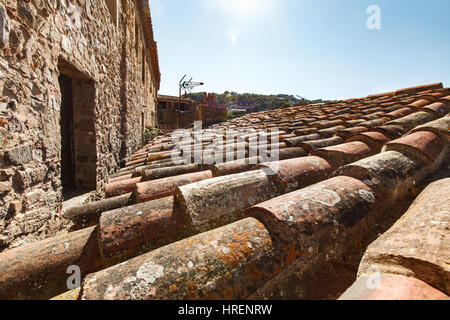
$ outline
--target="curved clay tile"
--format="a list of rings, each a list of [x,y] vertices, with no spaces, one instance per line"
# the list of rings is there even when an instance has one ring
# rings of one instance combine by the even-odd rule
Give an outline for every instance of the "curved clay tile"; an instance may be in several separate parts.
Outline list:
[[[153,163],[140,166],[137,167],[130,171],[133,175],[134,176],[144,176],[146,170],[159,169],[172,167],[184,165],[184,161],[180,161],[180,163],[176,163],[171,160],[173,159],[166,159],[168,160],[163,160],[160,162],[157,161]]]
[[[363,240],[369,227],[365,221],[379,214],[379,209],[381,205],[380,198],[373,189],[355,178],[340,176],[319,183],[281,196],[259,204],[247,210],[245,215],[254,217],[263,222],[269,232],[283,243],[293,245],[299,252],[298,257],[297,270],[317,269],[321,264],[328,260],[341,259],[343,252],[352,250],[353,244],[356,240]],[[329,248],[326,251],[320,248]]]
[[[214,176],[210,170],[206,170],[206,171],[190,173],[159,179],[135,184],[136,201],[139,203],[153,200],[173,195],[177,187],[187,185],[195,182],[204,180],[212,178]]]
[[[419,125],[435,120],[438,117],[430,112],[420,111],[411,114],[402,118],[388,122],[386,125],[391,125],[389,124],[397,125],[401,127],[405,130],[408,131]]]
[[[269,234],[260,222],[252,218],[248,218],[215,230],[194,236],[155,250],[128,261],[90,275],[84,281],[82,287],[82,299],[117,300],[127,299],[138,300],[181,299],[244,299],[280,271],[284,260],[273,243]]]
[[[387,114],[389,115],[397,119],[397,118],[401,118],[406,116],[414,112],[415,112],[415,110],[411,108],[407,107],[403,108],[401,108],[396,110],[389,113]]]
[[[285,142],[288,146],[289,147],[300,147],[303,142],[307,141],[320,139],[320,135],[316,133],[312,133],[314,134],[302,135],[304,136],[298,136],[294,138],[286,139]]]
[[[443,84],[441,83],[434,83],[436,84],[431,84],[418,86],[401,89],[398,90],[394,93],[397,94],[407,93],[409,94],[427,90],[436,89],[441,89],[443,88]]]
[[[323,121],[313,124],[311,124],[312,127],[316,127],[319,129],[325,129],[339,126],[343,124],[345,122],[342,120],[331,120],[333,121],[326,120],[328,121]]]
[[[310,153],[315,156],[321,157],[334,164],[333,167],[337,168],[343,165],[351,163],[357,161],[375,154],[377,151],[371,148],[363,142],[359,141],[354,141],[341,144],[334,146],[314,150]]]
[[[132,167],[138,165],[145,164],[145,163],[147,160],[147,156],[142,156],[144,157],[138,158],[138,159],[126,162],[125,167],[127,168]]]
[[[450,297],[424,282],[415,278],[394,274],[384,274],[380,275],[362,276],[338,299],[341,300],[415,300],[450,300]],[[376,287],[373,283],[375,278],[377,282]]]
[[[365,122],[367,120],[363,119],[361,119],[360,120],[359,115],[354,115],[350,118],[352,119],[347,120],[346,123],[350,126],[357,126],[361,123]]]
[[[70,208],[62,214],[65,219],[76,220],[81,218],[85,218],[89,220],[98,220],[99,216],[103,212],[130,205],[136,202],[135,196],[131,193],[125,194],[109,198],[93,202]]]
[[[139,255],[166,244],[172,243],[184,237],[190,236],[192,232],[189,227],[189,223],[182,216],[176,208],[172,197],[168,197],[157,200],[109,211],[102,214],[99,223],[99,241],[103,256],[107,265],[113,265]]]
[[[368,128],[359,126],[355,127],[352,127],[344,129],[337,131],[336,135],[337,135],[343,138],[344,139],[346,139],[356,134],[366,132],[368,131]]]
[[[213,173],[214,177],[222,176],[239,173],[249,171],[262,161],[260,157],[256,157],[248,158],[234,161],[216,164],[208,167]]]
[[[116,176],[108,178],[107,183],[108,184],[125,180],[128,180],[134,177],[132,172],[128,174],[125,174],[120,176]]]
[[[175,192],[175,198],[181,206],[184,213],[191,218],[192,223],[198,232],[209,230],[217,226],[223,225],[227,221],[234,221],[241,217],[243,210],[255,204],[271,198],[278,195],[278,191],[263,170],[256,170],[242,173],[218,177],[179,187]]]
[[[362,126],[368,128],[372,128],[383,125],[384,124],[389,121],[390,121],[390,118],[386,117],[383,117],[378,119],[372,120],[370,120],[359,124],[359,126]]]
[[[429,173],[429,167],[421,161],[413,158],[408,157],[397,151],[387,151],[342,167],[335,172],[334,175],[342,175],[356,178],[371,186],[376,190],[382,193],[387,199],[400,199],[414,191],[413,188],[423,180]]]
[[[448,229],[450,218],[448,211],[450,207],[450,179],[444,179],[433,183],[426,188],[414,202],[406,213],[394,226],[368,247],[361,262],[358,276],[370,275],[375,266],[383,274],[397,274],[416,278],[441,291],[446,295],[450,295],[450,270],[447,262],[450,260],[450,241]]]
[[[107,197],[112,197],[117,196],[128,193],[133,191],[137,183],[141,182],[142,178],[143,177],[135,177],[137,178],[133,178],[125,180],[121,180],[116,182],[110,183],[105,186],[105,193]]]
[[[411,132],[412,133],[419,131],[429,131],[433,132],[438,135],[449,143],[450,141],[450,116],[447,116],[436,120],[419,126],[413,129]]]
[[[143,177],[143,181],[147,181],[165,178],[167,177],[196,172],[200,171],[202,170],[202,166],[198,164],[191,164],[185,165],[176,166],[151,169],[144,170],[142,177]]]
[[[299,147],[294,147],[290,148],[289,147],[281,149],[278,152],[278,156],[279,160],[284,160],[294,158],[302,157],[307,155],[307,153],[303,148]]]
[[[424,99],[422,98],[408,105],[407,107],[413,108],[420,109],[433,103],[436,99]]]
[[[306,150],[304,151],[310,152],[317,149],[325,147],[331,146],[345,142],[344,141],[344,139],[338,136],[334,136],[334,137],[323,139],[317,140],[307,141],[301,144],[301,147]]]
[[[427,131],[419,131],[396,140],[389,142],[384,146],[383,151],[397,151],[413,156],[417,157],[425,161],[427,161],[438,166],[440,166],[445,145],[439,136],[431,132]],[[441,161],[437,161],[439,157]]]
[[[331,137],[335,135],[340,131],[346,129],[346,127],[342,125],[334,127],[319,130],[319,131],[316,132],[323,138],[327,138]]]
[[[425,107],[423,108],[429,110],[435,113],[439,116],[443,116],[447,115],[450,111],[450,102],[447,104],[442,103],[440,102],[436,102]]]
[[[399,138],[404,135],[408,131],[404,127],[397,124],[385,124],[387,125],[382,125],[371,129],[372,131],[381,133],[385,136],[389,137],[389,139],[395,139]]]
[[[2,271],[0,274],[0,299],[4,300],[9,299],[48,299],[67,290],[67,286],[66,281],[68,276],[66,272],[68,266],[75,265],[79,266],[84,276],[99,269],[101,264],[97,235],[98,231],[96,227],[93,227],[73,232],[67,234],[26,245],[0,253],[0,267]]]
[[[310,185],[322,180],[326,179],[333,169],[332,165],[322,158],[314,156],[307,157],[303,157],[274,162],[264,163],[257,167],[263,169],[271,178],[277,187],[279,194],[290,192]]]

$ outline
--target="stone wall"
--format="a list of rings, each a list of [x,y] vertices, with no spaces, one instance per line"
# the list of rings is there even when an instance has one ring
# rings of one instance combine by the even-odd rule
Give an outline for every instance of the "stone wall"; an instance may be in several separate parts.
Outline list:
[[[210,94],[204,93],[201,102],[198,107],[198,113],[196,117],[198,121],[202,121],[204,127],[222,122],[226,120],[227,114],[227,105],[219,105],[216,100],[215,94],[213,93]]]
[[[59,216],[62,202],[61,162],[63,150],[68,150],[69,146],[62,143],[61,124],[63,101],[67,101],[67,94],[63,95],[60,84],[61,74],[71,79],[73,118],[73,155],[75,183],[78,188],[97,190],[97,197],[102,197],[105,179],[118,169],[121,158],[127,156],[142,145],[142,128],[145,123],[154,124],[156,111],[156,100],[160,76],[157,68],[156,43],[150,43],[148,15],[141,14],[143,3],[127,0],[78,0],[74,1],[56,0],[0,0],[0,250],[47,237],[66,228]],[[112,7],[117,10],[116,18],[111,17]]]
[[[197,104],[193,100],[182,98],[180,104],[180,100],[178,97],[168,96],[159,96],[158,100],[157,113],[157,122],[159,126],[163,131],[170,130],[175,130],[181,128],[187,128],[193,125],[197,112]]]

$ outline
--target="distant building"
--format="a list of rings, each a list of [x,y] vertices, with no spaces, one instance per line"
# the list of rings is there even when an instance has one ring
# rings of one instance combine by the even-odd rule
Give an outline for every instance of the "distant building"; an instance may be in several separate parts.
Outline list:
[[[194,121],[194,117],[197,112],[198,107],[195,101],[191,99],[165,95],[158,95],[157,116],[157,121],[159,128],[163,131],[172,131],[181,128],[186,128],[192,125]]]
[[[200,104],[199,104],[197,117],[196,118],[197,120],[202,121],[204,127],[222,122],[226,120],[227,114],[227,105],[219,105],[216,100],[215,94],[213,93],[210,94],[204,93]]]
[[[219,105],[213,93],[210,94],[204,93],[200,104],[197,104],[193,99],[174,97],[176,96],[159,95],[157,108],[158,126],[163,132],[172,131],[177,129],[193,127],[194,121],[202,121],[203,127],[222,122],[226,120],[227,110],[226,105]]]

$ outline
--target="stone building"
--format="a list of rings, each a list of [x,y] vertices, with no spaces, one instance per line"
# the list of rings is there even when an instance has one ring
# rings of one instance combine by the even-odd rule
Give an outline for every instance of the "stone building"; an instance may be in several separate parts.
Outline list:
[[[187,98],[181,98],[173,96],[163,95],[159,95],[158,99],[157,114],[159,128],[163,131],[168,131],[175,130],[181,128],[186,128],[193,125],[195,115],[198,111],[198,107],[195,101],[191,99]]]
[[[228,110],[226,105],[219,105],[216,100],[215,94],[213,93],[208,94],[204,92],[201,102],[198,107],[197,119],[202,121],[204,127],[210,125],[217,124],[226,120],[227,114],[227,110]]]
[[[59,0],[0,0],[0,250],[50,236],[62,228],[59,215],[64,195],[77,190],[95,190],[97,197],[102,195],[107,177],[118,169],[120,160],[142,147],[142,131],[146,124],[155,124],[157,92],[161,83],[156,44],[154,40],[148,0],[79,0],[75,1]]]
[[[203,96],[199,105],[194,100],[187,98],[181,98],[173,96],[159,95],[158,100],[157,112],[158,124],[160,128],[163,132],[176,130],[176,129],[193,127],[195,121],[201,121],[203,126],[207,126],[225,121],[227,114],[227,106],[218,104],[214,93],[203,93]]]

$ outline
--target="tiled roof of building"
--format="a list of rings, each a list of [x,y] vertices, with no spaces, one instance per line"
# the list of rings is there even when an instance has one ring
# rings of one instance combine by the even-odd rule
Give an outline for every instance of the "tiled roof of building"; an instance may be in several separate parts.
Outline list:
[[[195,101],[189,98],[181,98],[176,96],[164,95],[158,95],[158,100],[163,101],[167,101],[178,102],[178,101],[190,103],[195,103]]]
[[[245,132],[215,148],[218,153],[228,155],[230,162],[216,163],[199,149],[187,157],[208,160],[210,164],[198,163],[176,164],[173,159],[188,142],[174,143],[169,135],[160,137],[134,154],[121,171],[110,179],[105,191],[107,199],[67,210],[63,216],[87,227],[71,233],[0,253],[0,298],[51,298],[66,291],[66,266],[79,265],[83,274],[82,288],[59,297],[63,299],[255,299],[269,298],[314,299],[389,299],[448,299],[450,294],[449,199],[450,90],[438,83],[355,99],[300,106],[251,114],[212,126],[193,138],[205,148],[229,129],[267,130],[265,133]],[[264,134],[272,151],[279,147],[279,158],[269,161],[255,152],[265,146],[253,139]],[[378,274],[381,290],[373,291],[365,284]],[[232,161],[239,149],[249,156],[245,162]]]

